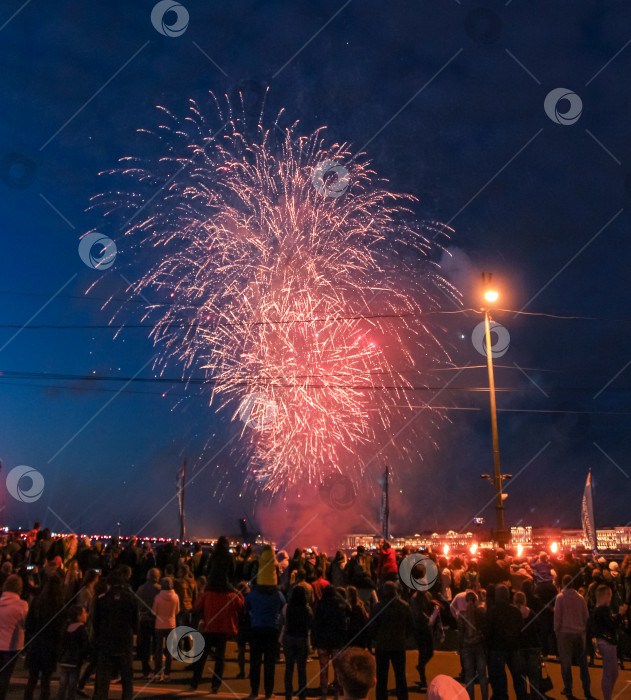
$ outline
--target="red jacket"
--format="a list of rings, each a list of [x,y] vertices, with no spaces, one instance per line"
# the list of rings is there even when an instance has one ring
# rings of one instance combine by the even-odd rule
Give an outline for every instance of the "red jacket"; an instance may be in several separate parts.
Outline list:
[[[396,573],[398,570],[396,559],[396,552],[391,546],[388,550],[384,550],[380,553],[377,572],[378,576],[383,576],[392,573]]]
[[[322,595],[325,588],[330,585],[330,582],[322,577],[312,582],[311,587],[312,586],[315,599],[318,603],[322,599]]]
[[[240,592],[226,592],[204,591],[202,595],[197,598],[194,605],[194,609],[202,612],[202,617],[204,624],[204,632],[209,633],[224,634],[231,637],[237,634],[240,620],[244,607],[244,598]]]

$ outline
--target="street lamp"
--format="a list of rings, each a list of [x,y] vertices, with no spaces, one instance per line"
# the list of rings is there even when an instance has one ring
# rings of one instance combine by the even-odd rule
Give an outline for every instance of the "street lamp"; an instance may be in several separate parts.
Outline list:
[[[483,296],[486,303],[483,308],[484,314],[487,363],[489,382],[489,388],[492,428],[494,471],[492,482],[495,488],[496,530],[495,537],[502,547],[507,544],[510,538],[505,529],[504,516],[504,506],[503,502],[506,496],[503,492],[503,480],[507,477],[502,475],[500,465],[499,443],[497,421],[495,388],[490,324],[491,320],[489,305],[495,303],[499,298],[499,293],[492,283],[492,274],[486,275],[482,273]]]

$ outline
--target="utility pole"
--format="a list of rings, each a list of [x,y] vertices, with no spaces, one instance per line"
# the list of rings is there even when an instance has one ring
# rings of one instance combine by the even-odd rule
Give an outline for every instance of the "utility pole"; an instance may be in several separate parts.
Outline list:
[[[389,521],[389,466],[386,466],[384,476],[384,482],[382,494],[382,533],[383,539],[388,540],[390,539]]]
[[[484,308],[485,336],[491,416],[494,472],[492,481],[495,490],[496,530],[495,537],[503,547],[509,542],[508,534],[505,529],[504,511],[503,476],[501,472],[499,446],[493,361],[490,325],[491,321],[489,308],[487,303]],[[497,300],[499,294],[492,289],[492,275],[481,274],[484,288],[484,297],[486,301],[491,303]]]
[[[185,525],[185,516],[184,501],[186,478],[186,467],[187,463],[185,458],[182,469],[180,472],[179,489],[180,517],[180,540],[182,543],[185,539],[186,530]]]

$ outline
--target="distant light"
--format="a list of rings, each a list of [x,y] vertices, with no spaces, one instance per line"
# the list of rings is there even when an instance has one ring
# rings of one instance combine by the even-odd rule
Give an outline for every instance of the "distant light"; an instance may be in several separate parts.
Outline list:
[[[497,301],[499,297],[499,293],[497,291],[493,290],[489,290],[485,292],[484,296],[485,300],[492,303]]]
[[[470,548],[470,551],[472,555],[476,555],[475,554],[478,548],[478,544],[477,543],[473,543]]]
[[[520,558],[523,552],[523,546],[520,544],[518,544],[517,549],[517,554]]]
[[[443,551],[444,555],[448,555],[450,548],[448,544],[445,544],[443,548]]]
[[[555,542],[554,541],[551,545],[551,551],[554,555],[555,554],[558,552],[558,544]]]

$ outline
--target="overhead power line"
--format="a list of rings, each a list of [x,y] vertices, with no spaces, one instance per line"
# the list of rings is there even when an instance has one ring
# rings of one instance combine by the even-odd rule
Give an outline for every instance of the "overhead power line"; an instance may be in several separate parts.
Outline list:
[[[10,387],[49,389],[72,392],[89,393],[120,393],[132,395],[152,396],[162,398],[166,397],[183,398],[200,398],[200,395],[183,394],[172,391],[164,392],[140,391],[132,389],[121,389],[92,386],[88,388],[70,385],[57,385],[20,382],[15,381],[11,378],[7,378]],[[631,415],[631,411],[595,411],[567,409],[531,409],[497,408],[497,412],[512,413],[585,415],[622,416]],[[450,411],[485,412],[486,408],[471,406],[454,406],[427,404],[416,405],[412,404],[403,404],[397,408],[416,410],[423,408],[440,411]],[[382,409],[368,409],[366,411],[378,411]]]
[[[26,371],[0,371],[0,380],[23,379],[30,379],[50,381],[64,381],[93,383],[98,382],[121,382],[143,384],[211,386],[229,383],[238,387],[300,388],[304,389],[340,389],[404,391],[456,391],[466,393],[488,393],[488,386],[471,387],[436,385],[392,384],[358,384],[327,381],[306,383],[295,381],[302,379],[313,380],[324,379],[328,376],[332,377],[349,376],[342,373],[323,375],[295,375],[291,377],[279,376],[270,377],[260,376],[251,376],[233,377],[228,379],[195,377],[191,378],[122,376],[114,375],[45,373]],[[507,393],[536,393],[534,389],[514,387],[498,387],[496,391]],[[594,387],[556,387],[555,392],[592,392]],[[615,391],[627,391],[631,389],[619,388]],[[295,383],[289,381],[294,379]]]
[[[119,325],[114,323],[86,324],[37,324],[27,325],[19,323],[0,323],[0,329],[15,330],[110,330],[118,332],[122,330],[144,329],[153,330],[160,325],[164,328],[197,328],[214,329],[220,326],[231,327],[242,327],[273,325],[301,325],[313,323],[326,323],[364,320],[368,321],[406,319],[411,321],[416,319],[425,320],[430,316],[449,315],[473,313],[478,314],[483,313],[478,309],[469,308],[457,310],[437,310],[414,313],[405,313],[342,315],[327,317],[316,317],[304,319],[279,319],[241,320],[231,321],[215,315],[212,319],[202,321],[174,320],[164,323],[123,323]],[[553,314],[520,312],[508,309],[498,309],[496,313],[501,312],[562,320],[578,320],[623,323],[631,323],[631,319],[590,317],[582,316],[562,316]]]

